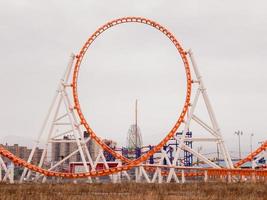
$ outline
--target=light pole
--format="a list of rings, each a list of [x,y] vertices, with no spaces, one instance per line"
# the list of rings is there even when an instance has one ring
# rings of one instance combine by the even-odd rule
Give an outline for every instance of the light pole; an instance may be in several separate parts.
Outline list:
[[[253,146],[252,139],[254,135],[252,132],[250,135],[250,154],[252,154]],[[253,158],[251,158],[251,168],[254,169]]]
[[[253,149],[253,144],[252,140],[254,135],[255,134],[251,133],[250,138],[250,153],[252,153]]]
[[[199,154],[202,149],[202,146],[198,146],[200,147],[197,147],[197,151]],[[199,166],[199,158],[197,156],[197,166]]]
[[[219,144],[217,142],[217,164],[220,165],[219,151]]]
[[[240,138],[242,134],[243,136],[243,132],[238,130],[238,131],[234,133],[238,136],[239,153],[239,160],[241,160],[241,149]]]

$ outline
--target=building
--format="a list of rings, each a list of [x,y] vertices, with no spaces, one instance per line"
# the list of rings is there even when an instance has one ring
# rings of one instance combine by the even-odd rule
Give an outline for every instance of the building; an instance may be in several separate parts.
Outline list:
[[[6,143],[5,145],[1,144],[2,146],[16,156],[22,159],[27,161],[32,150],[25,146],[19,146],[18,144],[10,145],[9,145]],[[32,163],[34,164],[38,164],[41,158],[42,152],[43,154],[43,149],[37,148],[36,149],[32,159]],[[4,162],[9,162],[9,159],[7,158],[3,158]]]
[[[69,155],[73,152],[78,149],[76,141],[72,136],[65,136],[61,139],[54,139],[52,142],[51,157],[52,159],[50,160],[54,163],[59,161],[63,159]],[[87,144],[87,147],[91,156],[93,160],[95,160],[99,152],[99,148],[97,144],[96,144],[94,140],[89,140]],[[71,162],[82,162],[81,157],[79,152],[78,152],[72,156],[65,161],[65,164],[67,164]],[[86,140],[89,136],[85,131],[84,134],[84,139]]]
[[[51,143],[51,148],[52,146],[51,153],[51,160],[53,164],[62,160],[78,149],[76,141],[72,136],[65,136],[61,139],[53,139]],[[95,141],[91,139],[86,144],[91,157],[93,161],[95,161],[98,155],[100,150],[99,146]],[[82,160],[79,152],[77,152],[66,160],[63,164],[68,164],[74,162],[81,162]],[[103,139],[103,142],[111,148],[114,149],[116,148],[116,142],[111,140],[105,139]],[[115,160],[109,153],[104,151],[104,156],[105,156],[107,160]],[[86,131],[85,133],[84,131],[84,139],[87,140],[89,136]],[[86,161],[87,159],[86,155],[85,153]]]
[[[67,136],[64,136],[63,139],[54,139],[52,142],[52,149],[51,153],[52,159],[52,163],[58,162],[66,157],[78,148],[75,140],[74,140]],[[81,158],[79,153],[76,153],[76,154],[72,156],[64,162],[67,164],[70,162],[77,162],[81,161]]]

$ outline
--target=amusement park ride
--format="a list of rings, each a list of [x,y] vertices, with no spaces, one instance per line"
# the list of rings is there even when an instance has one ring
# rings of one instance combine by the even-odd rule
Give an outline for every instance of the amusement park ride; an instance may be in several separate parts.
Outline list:
[[[154,21],[139,17],[125,17],[108,22],[96,30],[89,38],[76,56],[72,54],[66,70],[60,81],[55,95],[39,134],[33,148],[27,161],[20,159],[7,150],[0,146],[0,165],[5,174],[4,179],[0,173],[0,180],[13,182],[12,166],[8,168],[2,160],[1,156],[8,158],[13,163],[24,168],[23,172],[20,178],[20,182],[31,181],[36,181],[43,182],[56,180],[59,181],[67,180],[82,181],[84,177],[86,181],[91,182],[106,180],[113,182],[130,181],[154,183],[170,182],[201,181],[207,181],[208,179],[230,181],[267,181],[267,170],[263,167],[257,170],[256,163],[257,159],[266,158],[267,145],[267,141],[247,157],[234,165],[224,142],[220,129],[210,102],[204,82],[191,50],[185,51],[173,34],[164,27]],[[166,135],[157,145],[147,147],[136,156],[131,158],[124,153],[109,146],[92,130],[82,111],[82,106],[80,105],[77,87],[79,72],[83,59],[88,49],[97,37],[111,27],[125,23],[141,23],[153,27],[166,35],[176,48],[178,53],[184,64],[186,80],[186,95],[183,109],[172,128]],[[58,139],[62,139],[66,135],[71,136],[74,143],[78,146],[75,150],[61,160],[48,166],[45,162],[46,155],[48,154],[50,145]],[[213,143],[218,146],[225,164],[225,168],[220,166],[192,147],[192,142],[206,142]],[[66,164],[64,163],[75,154],[80,154],[82,171],[78,172],[68,172],[60,170],[60,166]],[[208,115],[211,123],[208,123],[196,115],[195,111],[199,98],[203,98]],[[38,165],[32,164],[32,159],[36,149],[41,141],[41,138],[45,138],[45,147]],[[208,137],[195,137],[190,131],[190,125],[193,121],[202,127],[209,135]],[[99,147],[99,151],[95,159],[92,159],[91,153],[88,149],[88,144],[90,140],[94,141]],[[196,158],[203,163],[206,163],[202,167],[186,164],[186,155]],[[176,148],[172,148],[172,155],[170,160],[169,150],[165,147],[173,141],[176,141]],[[240,166],[249,161],[253,162],[253,169],[241,169]],[[105,152],[114,158],[112,161],[106,160]],[[56,131],[57,127],[61,127],[60,130],[66,129],[62,132]],[[132,128],[137,132],[138,126]],[[84,137],[84,133],[88,133],[88,137]],[[152,158],[157,154],[157,160]]]

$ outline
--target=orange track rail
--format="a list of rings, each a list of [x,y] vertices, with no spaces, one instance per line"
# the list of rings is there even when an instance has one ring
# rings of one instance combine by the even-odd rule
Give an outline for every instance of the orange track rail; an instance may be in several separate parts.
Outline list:
[[[109,175],[109,174],[118,172],[131,169],[131,168],[135,166],[124,166],[116,168],[102,170],[100,171],[94,171],[86,173],[66,173],[49,171],[45,169],[39,167],[26,162],[26,161],[19,158],[13,155],[13,154],[6,150],[2,147],[0,147],[0,154],[8,158],[13,161],[16,165],[19,165],[27,168],[31,170],[42,174],[46,176],[51,176],[67,178],[82,178],[90,176],[92,177]],[[207,175],[216,177],[232,175],[243,176],[253,176],[267,177],[267,170],[240,169],[221,169],[209,168],[181,167],[174,167],[176,166],[172,167],[181,170],[192,170],[196,172],[186,172],[185,175],[187,177],[200,176],[204,176],[204,171],[207,171]],[[151,172],[154,172],[153,168],[159,167],[164,168],[173,168],[170,166],[156,166],[148,165],[143,167],[147,170]],[[166,176],[169,172],[163,172],[162,175]],[[177,172],[177,175],[181,176],[181,173]]]
[[[234,164],[234,167],[237,168],[241,166],[242,165],[247,162],[252,161],[252,159],[263,151],[267,149],[267,141],[265,141],[261,146],[251,153],[245,158],[241,160]]]
[[[251,176],[255,175],[256,176],[267,177],[267,170],[263,170],[245,169],[229,169],[223,168],[219,169],[215,168],[207,168],[187,167],[173,166],[155,165],[143,165],[146,171],[154,173],[156,169],[154,168],[159,167],[165,169],[165,171],[163,169],[161,175],[166,176],[169,174],[169,171],[166,171],[166,169],[172,168],[185,171],[184,174],[187,177],[202,176],[206,175],[203,173],[206,171],[208,176],[226,176],[230,175],[245,176]],[[176,172],[176,173],[178,176],[182,176],[182,173],[180,172]]]
[[[91,137],[93,139],[105,150],[107,151],[117,158],[121,160],[126,164],[120,167],[95,171],[88,172],[84,173],[67,173],[52,171],[47,170],[27,162],[17,157],[7,150],[0,145],[0,154],[8,158],[17,165],[22,166],[31,170],[42,174],[46,176],[52,176],[68,178],[80,178],[89,177],[104,176],[130,169],[140,164],[148,159],[152,155],[161,149],[165,143],[166,143],[172,138],[183,121],[187,111],[190,104],[191,88],[191,77],[189,63],[186,56],[186,53],[172,33],[171,33],[165,28],[159,24],[151,20],[139,17],[128,17],[124,18],[120,18],[109,22],[102,26],[93,33],[86,42],[76,57],[76,61],[73,74],[72,86],[73,96],[76,111],[80,119],[81,123],[85,128]],[[114,151],[112,149],[102,142],[95,132],[91,129],[82,112],[78,97],[77,84],[80,66],[83,58],[86,52],[89,47],[98,36],[106,30],[116,25],[122,24],[125,23],[140,23],[148,25],[157,29],[167,36],[175,46],[183,61],[185,69],[187,81],[187,89],[185,101],[183,109],[181,113],[173,127],[170,131],[160,143],[151,150],[146,153],[139,158],[135,160],[130,160]],[[189,170],[194,170],[197,172],[187,173],[186,172],[186,176],[199,176],[203,175],[203,171],[207,170],[208,175],[212,175],[212,176],[233,174],[242,175],[250,175],[267,176],[267,170],[252,170],[230,169],[208,169],[192,168]],[[154,166],[144,167],[150,170]]]
[[[183,121],[188,109],[190,104],[191,90],[191,85],[192,83],[190,69],[188,60],[185,52],[178,41],[172,33],[167,30],[167,29],[156,22],[145,18],[137,17],[126,17],[124,18],[120,18],[109,22],[105,24],[99,28],[91,35],[82,48],[79,53],[76,57],[76,61],[73,74],[72,87],[75,109],[80,119],[81,123],[85,128],[93,140],[95,140],[103,149],[107,151],[115,157],[123,161],[126,165],[120,167],[91,172],[74,174],[75,173],[66,173],[50,171],[29,163],[17,157],[2,147],[0,147],[0,154],[12,160],[15,164],[20,165],[29,169],[45,175],[46,176],[57,176],[69,178],[78,178],[92,176],[102,176],[111,174],[119,172],[124,170],[128,170],[147,160],[151,156],[158,151],[172,138]],[[98,36],[106,30],[116,25],[122,24],[124,23],[140,23],[148,25],[157,29],[167,36],[175,46],[184,64],[187,82],[187,88],[185,101],[183,109],[181,113],[173,127],[161,142],[152,149],[142,156],[135,160],[130,160],[118,153],[113,150],[104,143],[101,140],[92,129],[91,129],[82,112],[78,97],[77,85],[79,71],[82,60],[89,47]]]
[[[188,109],[190,103],[191,89],[191,75],[190,70],[189,63],[186,56],[186,53],[172,33],[170,33],[167,29],[155,22],[151,20],[143,18],[137,17],[125,17],[127,18],[122,18],[111,21],[99,28],[86,42],[80,51],[79,55],[77,55],[77,59],[75,65],[73,75],[73,79],[72,83],[73,93],[75,108],[80,119],[81,123],[85,128],[91,137],[93,139],[105,150],[107,151],[115,157],[121,160],[126,163],[130,163],[134,165],[137,165],[142,162],[148,159],[152,155],[158,151],[172,138],[183,121],[186,113]],[[133,22],[146,24],[153,27],[157,29],[166,35],[171,41],[175,46],[183,61],[185,69],[187,81],[187,90],[186,97],[183,109],[177,121],[173,127],[163,140],[151,150],[137,159],[132,161],[128,159],[120,154],[116,152],[104,143],[101,140],[97,135],[90,127],[83,114],[81,108],[79,101],[77,87],[78,76],[81,63],[84,56],[90,46],[97,37],[106,30],[113,26],[124,23],[131,23]]]

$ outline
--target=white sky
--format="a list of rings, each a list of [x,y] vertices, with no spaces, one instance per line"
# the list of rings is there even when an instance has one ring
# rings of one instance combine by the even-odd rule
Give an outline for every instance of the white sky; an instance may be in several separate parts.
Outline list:
[[[141,16],[155,20],[166,27],[174,33],[185,49],[192,48],[203,76],[224,137],[230,150],[237,150],[237,137],[233,135],[236,130],[243,130],[242,148],[248,151],[250,133],[254,133],[254,147],[260,141],[266,139],[267,99],[267,11],[266,1],[252,1],[236,0],[216,1],[212,0],[200,1],[165,1],[161,0],[133,1],[128,0],[118,1],[74,1],[0,0],[0,88],[1,94],[0,103],[1,107],[0,118],[0,137],[10,136],[19,136],[25,138],[36,138],[60,77],[63,72],[71,52],[77,53],[85,41],[99,26],[112,19],[124,16]],[[134,102],[137,97],[140,105],[139,120],[145,143],[156,143],[172,125],[183,102],[184,96],[184,71],[174,48],[164,36],[150,27],[129,24],[114,28],[99,37],[88,53],[81,69],[79,92],[85,115],[99,135],[117,140],[121,143],[125,143],[127,130],[133,121]]]

